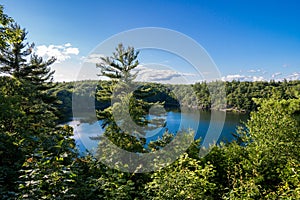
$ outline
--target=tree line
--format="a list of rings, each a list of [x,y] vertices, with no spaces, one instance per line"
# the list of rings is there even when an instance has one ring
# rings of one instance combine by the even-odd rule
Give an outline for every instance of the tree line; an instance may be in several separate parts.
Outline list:
[[[105,129],[104,136],[117,146],[136,155],[137,160],[142,153],[158,152],[178,136],[166,132],[162,138],[145,146],[143,129],[127,126],[130,122],[123,118],[127,113],[123,110],[124,106],[129,106],[129,115],[138,127],[154,127],[163,123],[159,118],[150,119],[145,117],[151,108],[157,108],[155,115],[160,116],[159,110],[164,106],[176,105],[181,101],[187,101],[187,105],[191,105],[187,97],[190,86],[163,86],[159,84],[149,83],[138,87],[133,93],[130,88],[135,87],[135,75],[130,72],[138,65],[138,52],[132,47],[118,46],[112,56],[102,58],[104,62],[98,66],[101,75],[112,78],[112,82],[79,82],[83,85],[74,89],[71,83],[55,84],[52,79],[54,73],[50,67],[56,58],[44,59],[33,53],[34,44],[29,44],[26,38],[27,32],[15,23],[13,19],[3,13],[3,7],[0,7],[0,100],[0,199],[7,199],[300,199],[300,139],[299,134],[300,94],[299,81],[278,83],[254,82],[236,82],[226,83],[227,90],[232,94],[230,106],[243,109],[246,103],[237,98],[251,99],[249,110],[254,110],[245,126],[237,128],[237,141],[210,147],[207,154],[200,158],[199,153],[201,149],[199,140],[193,141],[186,152],[180,154],[175,161],[160,169],[144,173],[123,172],[127,161],[115,149],[99,148],[100,157],[89,155],[79,156],[73,137],[73,130],[69,125],[60,126],[61,110],[68,112],[70,107],[64,105],[71,102],[72,94],[81,95],[92,84],[96,84],[97,90],[92,93],[100,103],[97,108],[97,117],[105,121],[103,125]],[[201,97],[193,97],[193,102],[198,98],[196,106],[210,108],[209,102],[204,101],[207,90],[205,84],[220,84],[219,83],[200,83],[193,86]],[[104,164],[102,158],[119,161],[114,169]],[[176,98],[172,94],[172,87],[181,89]],[[192,133],[188,131],[182,133],[182,139],[187,139]],[[104,148],[107,144],[103,138],[98,145]],[[114,116],[122,116],[119,120]]]
[[[144,82],[146,83],[138,83],[152,89],[154,93],[150,96],[142,98],[148,102],[164,102],[164,108],[167,110],[179,110],[183,107],[187,108],[207,110],[218,109],[212,105],[210,89],[212,92],[221,86],[225,88],[226,92],[226,107],[221,109],[228,112],[249,112],[257,110],[257,105],[254,100],[256,98],[262,98],[266,99],[270,98],[275,99],[286,99],[296,98],[297,93],[295,92],[300,90],[300,81],[298,80],[289,81],[285,80],[281,81],[258,81],[254,82],[244,81],[234,81],[228,82],[217,81],[211,82],[200,82],[190,85],[176,85]],[[105,102],[100,100],[95,97],[96,92],[102,89],[100,85],[109,85],[111,81],[83,80],[85,81],[67,82],[61,82],[54,88],[50,90],[59,100],[62,103],[56,106],[61,112],[61,120],[69,120],[72,116],[72,99],[73,95],[77,98],[95,99],[95,107],[98,109],[103,109],[109,106],[111,102]]]

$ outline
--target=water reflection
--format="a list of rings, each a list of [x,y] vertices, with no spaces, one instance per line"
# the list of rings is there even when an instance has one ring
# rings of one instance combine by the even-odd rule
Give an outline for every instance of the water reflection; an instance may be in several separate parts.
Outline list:
[[[200,111],[200,122],[199,117],[196,113],[187,112],[189,113],[182,113],[171,111],[167,112],[166,119],[166,127],[159,128],[151,131],[148,131],[146,135],[146,140],[148,144],[151,141],[157,140],[157,138],[162,136],[163,133],[167,130],[171,133],[176,134],[178,131],[191,129],[195,131],[195,139],[204,138],[206,134],[210,124],[211,118],[211,111]],[[86,123],[81,121],[83,120],[78,118],[73,120],[67,123],[74,128],[74,138],[81,153],[87,150],[91,152],[96,149],[99,141],[98,138],[104,131],[101,127],[101,121],[92,122]],[[232,134],[236,132],[236,125],[242,125],[241,122],[245,122],[249,118],[249,114],[227,113],[225,123],[222,130],[221,134],[217,142],[228,142],[233,140],[234,138]],[[212,130],[217,129],[218,125],[223,123],[217,119],[212,122]],[[215,115],[222,114],[221,111],[213,111]]]

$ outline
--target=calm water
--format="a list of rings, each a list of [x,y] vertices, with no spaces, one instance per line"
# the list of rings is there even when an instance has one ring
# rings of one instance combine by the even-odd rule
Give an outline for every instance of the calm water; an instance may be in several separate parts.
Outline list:
[[[191,113],[167,112],[166,119],[167,124],[165,128],[159,128],[153,131],[146,132],[147,142],[155,140],[159,137],[164,133],[167,128],[169,132],[177,134],[175,133],[179,131],[190,129],[194,131],[196,139],[201,137],[203,141],[209,141],[210,144],[213,141],[222,142],[220,141],[226,142],[234,140],[232,134],[236,132],[236,126],[247,120],[249,116],[246,114],[226,113],[226,119],[224,113],[225,112],[216,111],[212,112],[204,111],[200,111],[197,113]],[[95,137],[101,135],[104,131],[101,127],[101,121],[96,122],[92,123],[81,123],[79,119],[74,119],[67,124],[71,125],[74,129],[74,138],[81,152],[85,152],[87,148],[87,150],[92,151],[96,148],[99,141],[97,140],[93,140],[89,137]]]

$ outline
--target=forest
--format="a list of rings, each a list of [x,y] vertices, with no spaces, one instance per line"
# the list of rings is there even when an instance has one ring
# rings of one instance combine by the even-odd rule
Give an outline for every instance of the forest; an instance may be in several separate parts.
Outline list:
[[[112,56],[102,58],[103,62],[96,65],[101,75],[109,77],[112,81],[86,81],[57,83],[53,81],[53,72],[50,67],[57,59],[51,58],[45,60],[34,53],[34,44],[26,40],[27,31],[4,13],[1,5],[0,10],[0,181],[0,199],[179,199],[300,199],[300,81],[239,82],[239,81],[225,82],[227,101],[225,108],[211,102],[210,88],[218,88],[221,82],[203,82],[190,85],[164,85],[156,83],[144,83],[132,93],[130,89],[135,85],[135,75],[130,72],[139,65],[138,52],[132,47],[117,46]],[[99,143],[99,147],[107,147],[107,139],[120,148],[135,155],[134,159],[139,159],[143,154],[159,152],[178,137],[166,132],[163,137],[146,145],[144,129],[127,126],[131,120],[141,127],[155,127],[164,123],[158,118],[148,119],[146,116],[150,109],[164,107],[168,109],[179,109],[179,104],[196,109],[224,109],[231,112],[250,112],[250,117],[243,127],[237,127],[236,141],[211,146],[206,156],[199,156],[200,140],[194,140],[186,151],[182,152],[172,163],[166,160],[162,167],[156,166],[156,159],[148,166],[139,166],[135,169],[128,170],[127,161],[115,149],[99,148],[99,157],[92,155],[79,156],[74,139],[72,127],[60,124],[72,116],[72,98],[74,94],[84,99],[86,94],[95,96],[95,107],[98,119],[103,120],[104,134]],[[188,130],[179,134],[182,140],[189,140],[192,131]],[[129,106],[130,119],[126,118],[123,111],[124,106]],[[111,160],[117,163],[113,168],[106,164],[102,160]],[[119,122],[114,119],[115,113],[122,117]],[[142,168],[156,169],[141,173]],[[137,160],[128,160],[134,164]],[[117,100],[112,104],[112,98]],[[179,152],[169,152],[174,155]],[[160,112],[154,112],[159,116]]]
[[[213,81],[215,82],[199,82],[192,85],[181,85],[153,83],[142,83],[146,87],[151,87],[155,92],[155,94],[143,99],[148,102],[164,102],[165,109],[179,109],[182,107],[205,110],[220,109],[212,106],[209,88],[218,88],[220,84],[224,85],[226,92],[226,107],[222,109],[231,112],[239,112],[248,113],[252,111],[256,111],[258,106],[254,100],[256,98],[271,99],[285,100],[297,98],[297,91],[300,91],[300,81],[298,80],[290,81],[284,80],[280,82],[270,81],[243,82],[234,80],[230,82]],[[68,120],[72,115],[72,97],[79,99],[89,99],[91,96],[94,97],[98,90],[101,90],[100,85],[104,85],[109,84],[109,81],[83,80],[85,81],[67,82],[59,82],[55,88],[49,90],[61,103],[56,105],[61,112],[60,117],[61,121]],[[95,99],[95,107],[101,110],[109,106],[109,102],[100,101],[99,99]]]

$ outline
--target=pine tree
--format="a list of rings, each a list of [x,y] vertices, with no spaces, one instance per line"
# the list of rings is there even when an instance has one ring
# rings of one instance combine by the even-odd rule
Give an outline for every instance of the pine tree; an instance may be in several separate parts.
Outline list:
[[[134,81],[138,72],[133,72],[139,64],[137,59],[138,53],[133,47],[124,48],[120,43],[112,57],[103,57],[102,62],[97,65],[101,71],[100,76],[110,77],[110,81],[100,81],[99,89],[96,95],[98,101],[103,102],[107,102],[110,106],[103,110],[97,110],[97,117],[103,121],[102,125],[105,129],[104,136],[117,146],[123,150],[122,152],[110,147],[104,137],[100,137],[100,141],[96,156],[102,161],[103,159],[111,161],[115,166],[114,168],[126,169],[128,167],[128,171],[136,171],[136,168],[129,167],[126,163],[134,163],[140,161],[132,157],[128,158],[125,152],[131,152],[138,157],[139,153],[145,153],[150,151],[146,146],[146,134],[147,130],[155,129],[156,127],[164,125],[164,120],[155,117],[161,114],[162,102],[150,103],[146,102],[145,98],[156,93],[153,88],[146,85],[140,85]],[[112,186],[119,186],[118,191],[122,188],[126,189],[126,198],[142,198],[143,188],[149,178],[148,174],[125,173],[106,167],[106,173],[110,175],[110,179],[113,177],[121,177],[109,182]],[[119,197],[120,194],[110,187],[104,190],[112,192],[107,197],[113,194]],[[150,112],[154,116],[151,120],[147,116]],[[151,146],[152,149],[156,149],[156,144],[154,148]],[[106,175],[104,174],[100,179]]]
[[[145,138],[147,130],[154,129],[164,124],[163,120],[154,117],[151,121],[147,116],[147,115],[151,106],[154,115],[160,115],[162,106],[161,102],[153,103],[149,103],[143,100],[145,97],[155,94],[151,87],[140,85],[140,86],[134,81],[137,75],[137,72],[133,73],[132,71],[139,65],[137,58],[139,52],[132,47],[125,48],[120,43],[111,57],[102,57],[102,62],[96,65],[101,71],[100,77],[101,76],[107,77],[111,79],[108,83],[101,84],[101,89],[98,91],[97,96],[98,101],[107,102],[111,102],[112,105],[102,111],[98,110],[98,118],[103,120],[103,127],[105,131],[104,135],[110,139],[114,143],[121,148],[128,151],[137,152],[144,152],[146,151],[144,147],[146,141]]]
[[[49,94],[48,90],[56,86],[53,83],[53,77],[54,71],[51,71],[49,66],[54,63],[56,59],[53,57],[45,61],[40,57],[33,53],[34,43],[30,44],[26,41],[27,32],[18,25],[14,23],[10,25],[11,29],[9,29],[15,33],[15,40],[6,43],[6,45],[0,49],[0,72],[9,76],[19,81],[25,89],[24,90],[22,95],[27,98],[27,103],[31,105],[23,105],[28,107],[25,111],[28,116],[33,109],[28,109],[32,106],[40,107],[41,104],[44,104],[44,108],[39,111],[41,113],[49,113],[53,111],[53,104],[56,103],[56,99]],[[48,107],[46,110],[45,111],[45,107]],[[36,112],[33,114],[37,114]]]
[[[33,53],[34,43],[29,44],[26,40],[27,33],[25,29],[22,29],[19,25],[14,23],[15,24],[10,25],[10,30],[15,33],[15,40],[13,41],[7,42],[5,46],[0,49],[0,65],[1,63],[0,72],[5,74],[10,75],[16,79],[28,81],[34,85],[39,85],[39,90],[45,90],[51,88],[51,87],[45,85],[46,82],[53,82],[52,75],[55,73],[48,67],[52,64],[57,60],[53,57],[46,61],[45,61],[40,57]]]

